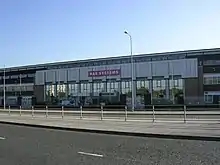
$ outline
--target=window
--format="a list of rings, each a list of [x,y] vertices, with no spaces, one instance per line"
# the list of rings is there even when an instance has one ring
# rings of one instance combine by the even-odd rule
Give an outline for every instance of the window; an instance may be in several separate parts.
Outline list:
[[[75,84],[77,83],[73,84],[69,84],[69,86],[68,95],[73,96],[77,96],[79,92],[79,84]]]
[[[46,85],[46,100],[50,102],[51,100],[52,102],[51,97],[54,96],[55,96],[55,85]]]
[[[160,97],[164,97],[166,94],[165,87],[166,89],[165,84],[165,80],[163,79],[159,80],[153,80],[153,97],[159,98]]]
[[[211,83],[215,84],[218,84],[218,77],[213,77],[213,82]]]
[[[179,85],[179,81],[178,80],[174,80],[174,87],[178,87]]]
[[[127,93],[131,92],[131,81],[122,81],[121,84],[121,88],[122,94],[129,94]]]
[[[213,96],[211,95],[204,95],[204,102],[207,103],[213,103]]]
[[[204,77],[203,82],[204,85],[211,85],[220,84],[220,76],[214,76],[212,77]]]
[[[104,92],[105,91],[104,87],[104,83],[102,82],[94,82],[93,85],[93,92],[97,93]]]
[[[65,98],[66,96],[66,91],[67,93],[66,88],[66,84],[58,84],[57,87],[57,94],[58,98]]]
[[[180,79],[170,79],[169,82],[169,99],[172,100],[174,99],[176,95],[181,94],[183,94],[183,81],[180,77]]]
[[[218,77],[217,80],[217,84],[220,84],[220,77]]]
[[[145,94],[149,92],[149,81],[147,80],[138,80],[136,81],[137,87],[137,94],[141,95]]]
[[[214,78],[211,77],[207,78],[207,84],[211,84],[209,85],[213,84],[213,79]]]
[[[109,93],[114,92],[119,90],[119,87],[118,82],[107,82],[107,92]]]
[[[81,83],[80,85],[81,89],[80,92],[82,96],[89,96],[91,92],[91,88],[90,85],[92,84],[88,83]]]
[[[204,85],[208,84],[208,78],[204,77],[203,82]]]
[[[156,87],[161,87],[161,80],[156,80]]]

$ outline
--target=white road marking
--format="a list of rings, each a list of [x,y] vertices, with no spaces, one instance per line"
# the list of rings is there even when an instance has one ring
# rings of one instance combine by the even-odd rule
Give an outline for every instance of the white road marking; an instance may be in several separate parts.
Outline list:
[[[5,140],[5,138],[4,137],[0,137],[0,140]]]
[[[99,157],[103,157],[103,155],[91,153],[82,152],[78,152],[78,154],[86,155],[91,156]]]

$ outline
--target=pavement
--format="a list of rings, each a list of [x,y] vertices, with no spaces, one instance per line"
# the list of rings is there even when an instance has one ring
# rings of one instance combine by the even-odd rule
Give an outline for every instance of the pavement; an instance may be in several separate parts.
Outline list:
[[[55,129],[50,129],[20,126],[8,124],[0,124],[0,164],[3,165],[82,165],[159,165],[220,165],[220,142],[214,141],[189,140],[175,139],[163,139],[144,137],[129,136],[104,134],[84,132],[71,131]]]
[[[34,117],[34,118],[22,116],[12,116],[0,115],[0,123],[7,123],[38,127],[62,129],[67,130],[72,130],[76,131],[89,132],[102,133],[109,134],[128,135],[139,136],[154,137],[188,139],[212,140],[216,141],[220,141],[220,122],[217,121],[213,122],[204,122],[193,121],[185,123],[181,122],[170,122],[158,121],[154,123],[145,121],[146,122],[140,121],[127,121],[105,120],[89,120],[71,119],[63,118],[65,119],[57,118],[50,118]]]
[[[153,120],[153,116],[157,120],[179,121],[184,121],[184,117],[188,120],[188,121],[193,120],[219,121],[220,123],[220,111],[187,111],[185,115],[185,116],[184,115],[184,111],[154,111],[154,116],[152,111],[133,111],[135,112],[128,111],[127,113],[124,111],[82,111],[82,116],[85,119],[90,119],[92,118],[97,120],[104,119],[108,119],[125,120],[126,113],[127,115],[127,119],[130,120]],[[79,111],[72,111],[68,110],[61,112],[63,111],[55,110],[48,110],[48,112],[45,111],[47,110],[22,110],[20,115],[20,109],[15,110],[15,109],[10,111],[10,115],[19,116],[19,115],[25,116],[29,117],[33,115],[36,117],[46,117],[46,113],[49,117],[57,118],[61,118],[62,114],[66,117],[64,118],[75,119],[79,119],[81,114],[81,112]],[[9,111],[7,110],[1,110],[0,108],[0,114],[2,114],[9,115]]]

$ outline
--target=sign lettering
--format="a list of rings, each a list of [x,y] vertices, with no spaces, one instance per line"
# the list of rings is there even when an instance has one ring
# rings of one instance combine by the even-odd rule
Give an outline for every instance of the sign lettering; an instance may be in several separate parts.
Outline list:
[[[113,69],[109,70],[105,70],[93,71],[89,71],[88,74],[89,77],[93,77],[108,76],[115,76],[120,75],[121,71],[120,69]]]

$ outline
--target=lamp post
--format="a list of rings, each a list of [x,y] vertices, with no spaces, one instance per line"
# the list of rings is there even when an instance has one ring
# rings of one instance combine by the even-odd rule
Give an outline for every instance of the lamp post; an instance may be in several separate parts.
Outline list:
[[[130,51],[131,65],[131,72],[132,76],[131,74],[132,78],[131,86],[132,90],[132,111],[134,111],[135,107],[135,102],[134,98],[135,100],[134,85],[134,64],[133,59],[132,44],[132,38],[130,34],[126,31],[124,31],[125,34],[129,36],[130,42]]]
[[[3,95],[4,99],[4,104],[3,102],[4,106],[4,111],[6,108],[6,90],[5,92],[6,88],[5,90],[6,86],[5,84],[6,84],[5,80],[6,74],[6,70],[4,65],[4,72],[3,85],[4,91],[3,89],[3,93],[4,97]]]
[[[22,94],[22,75],[21,73],[19,77],[19,81],[20,93],[20,98]]]

